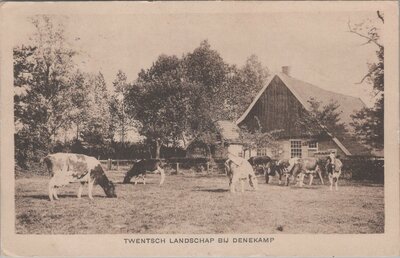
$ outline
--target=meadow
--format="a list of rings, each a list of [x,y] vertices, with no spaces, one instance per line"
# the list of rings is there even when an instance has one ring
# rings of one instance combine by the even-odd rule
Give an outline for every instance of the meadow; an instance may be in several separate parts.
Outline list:
[[[382,184],[344,180],[339,180],[339,191],[330,191],[328,185],[322,185],[318,179],[314,179],[314,185],[302,187],[278,185],[277,179],[273,179],[271,184],[266,184],[262,176],[258,177],[258,190],[254,191],[247,185],[245,192],[229,193],[228,178],[222,173],[195,173],[187,171],[174,175],[168,173],[164,184],[159,187],[160,175],[148,173],[145,184],[122,184],[125,170],[117,171],[113,170],[105,172],[116,185],[117,198],[106,198],[102,189],[97,185],[93,191],[94,201],[87,198],[87,187],[85,186],[82,199],[77,199],[76,195],[79,185],[71,184],[58,190],[60,201],[49,202],[47,192],[48,176],[20,176],[15,180],[16,233],[21,234],[171,234],[204,234],[256,233],[267,234],[273,233],[292,234],[317,233],[328,234],[384,233],[384,188]]]

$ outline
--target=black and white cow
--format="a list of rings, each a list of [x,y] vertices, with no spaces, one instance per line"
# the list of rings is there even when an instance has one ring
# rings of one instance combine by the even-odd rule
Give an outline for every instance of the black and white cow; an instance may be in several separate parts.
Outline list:
[[[254,170],[261,169],[262,169],[263,173],[264,177],[265,175],[265,180],[268,185],[271,176],[275,175],[276,174],[271,174],[271,168],[270,170],[272,159],[268,156],[253,156],[248,159],[248,162],[253,166]]]
[[[268,176],[268,180],[273,176],[277,176],[279,181],[278,180],[279,186],[282,182],[282,176],[286,175],[287,177],[288,175],[289,160],[272,160],[269,165]]]
[[[42,160],[46,165],[49,172],[52,177],[50,180],[48,188],[50,201],[53,201],[53,197],[57,200],[59,199],[57,193],[57,188],[67,185],[73,182],[80,182],[80,186],[76,197],[81,198],[84,183],[88,183],[88,194],[90,199],[93,199],[92,192],[94,184],[100,185],[104,191],[107,197],[116,197],[114,184],[108,179],[100,163],[96,158],[80,154],[66,153],[55,153],[47,156]]]
[[[145,180],[146,172],[148,171],[153,172],[157,171],[161,174],[161,178],[160,185],[162,185],[165,179],[165,172],[163,168],[164,165],[162,161],[158,159],[150,159],[146,160],[141,160],[137,162],[134,163],[132,168],[127,172],[125,177],[123,181],[124,184],[129,183],[132,177],[135,177],[135,184],[137,184],[137,180],[140,176],[142,179],[144,184],[145,184]]]
[[[336,157],[333,153],[328,156],[326,164],[326,169],[330,183],[330,190],[332,190],[333,184],[334,182],[335,186],[335,189],[338,190],[338,180],[341,174],[341,170],[343,165],[341,161],[337,158]]]

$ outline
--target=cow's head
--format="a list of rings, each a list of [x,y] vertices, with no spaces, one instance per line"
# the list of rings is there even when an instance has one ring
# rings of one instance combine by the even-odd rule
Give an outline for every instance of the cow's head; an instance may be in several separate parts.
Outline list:
[[[112,181],[108,181],[103,187],[105,193],[107,197],[112,198],[116,198],[117,196],[115,191],[115,187]]]
[[[107,197],[112,198],[118,197],[117,196],[115,192],[115,187],[113,183],[108,179],[101,166],[102,165],[97,165],[92,171],[92,175],[96,181],[96,183],[100,185],[103,189]]]

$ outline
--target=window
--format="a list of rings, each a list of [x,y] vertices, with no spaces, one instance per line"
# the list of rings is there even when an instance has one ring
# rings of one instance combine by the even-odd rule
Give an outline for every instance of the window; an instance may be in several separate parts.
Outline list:
[[[267,156],[267,148],[258,148],[257,151],[257,156]]]
[[[315,156],[315,153],[318,152],[318,142],[314,141],[310,141],[309,143],[308,141],[308,156],[311,157]]]
[[[308,149],[314,151],[318,151],[318,142],[314,141],[310,141],[308,144]]]
[[[290,141],[291,147],[291,158],[296,157],[302,158],[302,144],[301,140],[292,140]]]

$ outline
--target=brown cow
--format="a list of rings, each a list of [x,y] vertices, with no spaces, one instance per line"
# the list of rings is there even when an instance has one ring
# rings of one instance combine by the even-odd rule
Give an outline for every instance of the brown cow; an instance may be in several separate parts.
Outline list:
[[[295,185],[299,184],[301,188],[303,185],[304,177],[306,174],[310,176],[310,180],[309,185],[311,185],[313,181],[314,175],[317,174],[321,180],[321,183],[324,184],[321,172],[321,168],[322,160],[319,159],[314,157],[307,157],[305,158],[293,158],[289,160],[289,165],[288,169],[289,173],[293,178],[293,180],[296,180],[298,176],[300,177],[299,182]],[[289,185],[289,178],[287,175],[286,180],[286,185]]]

